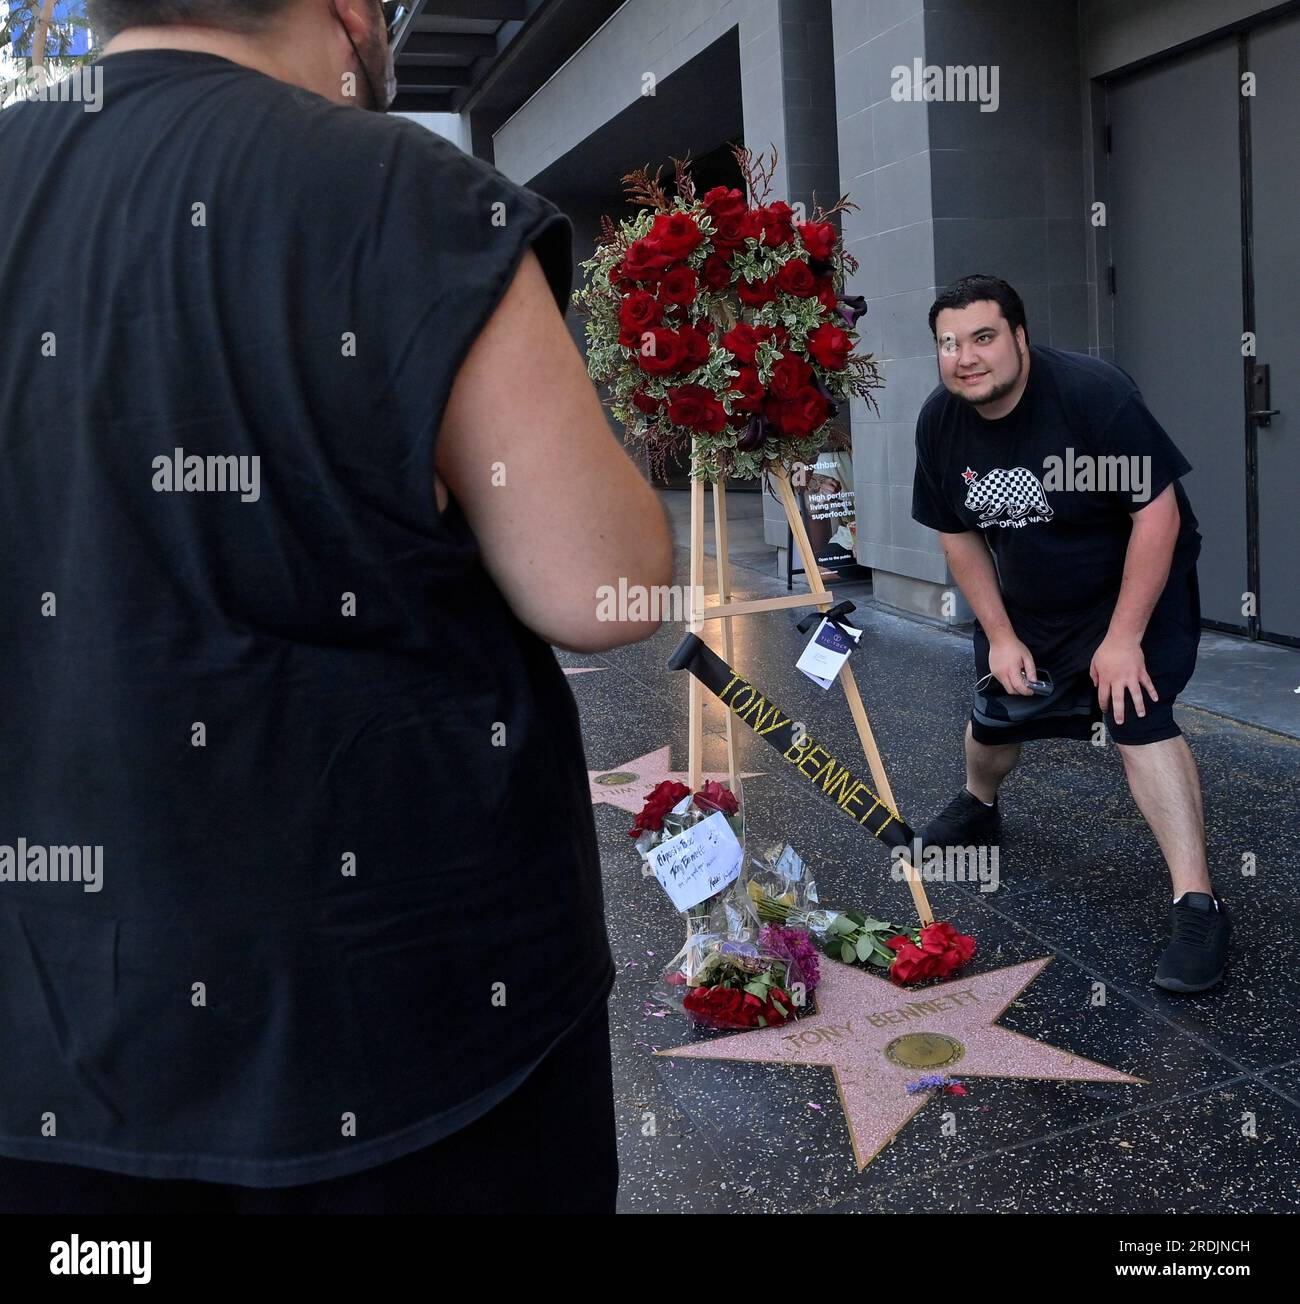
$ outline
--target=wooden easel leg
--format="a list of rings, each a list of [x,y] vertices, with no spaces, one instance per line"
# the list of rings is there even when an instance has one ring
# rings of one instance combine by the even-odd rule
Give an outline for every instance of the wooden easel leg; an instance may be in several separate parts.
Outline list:
[[[713,486],[715,545],[718,580],[719,603],[724,605],[730,601],[730,578],[729,548],[725,499],[725,485],[716,481]],[[732,710],[724,712],[729,784],[731,790],[736,793],[738,772]],[[721,619],[724,660],[731,664],[733,660],[731,617]]]
[[[878,795],[897,813],[897,808],[880,753],[872,732],[850,664],[847,660],[839,671],[839,681],[845,693]],[[800,552],[810,590],[815,594],[823,593],[825,588],[816,559],[784,467],[776,463],[771,473],[788,520],[795,543]],[[922,925],[933,923],[933,915],[922,883],[909,856],[905,858],[906,880]]]
[[[703,629],[704,541],[704,489],[702,481],[693,475],[691,486],[690,539],[690,591],[688,599],[690,615],[688,626],[689,632],[701,634]],[[693,792],[702,787],[703,712],[702,687],[692,674],[688,691],[688,782]],[[692,458],[692,473],[696,470],[694,452]]]

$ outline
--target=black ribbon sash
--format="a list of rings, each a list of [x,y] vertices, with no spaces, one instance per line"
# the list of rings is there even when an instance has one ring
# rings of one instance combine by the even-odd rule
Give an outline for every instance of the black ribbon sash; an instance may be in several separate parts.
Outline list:
[[[745,680],[693,633],[686,634],[667,664],[671,670],[686,669],[721,700],[737,717],[778,751],[847,815],[888,846],[912,848],[914,830],[865,783],[860,780],[804,731],[801,742],[795,740],[795,721]]]

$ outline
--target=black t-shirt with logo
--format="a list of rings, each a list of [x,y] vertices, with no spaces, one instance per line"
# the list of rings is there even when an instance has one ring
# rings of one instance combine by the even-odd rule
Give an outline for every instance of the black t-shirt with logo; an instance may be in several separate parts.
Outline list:
[[[570,294],[572,225],[554,206],[414,123],[343,106],[208,53],[150,49],[105,57],[99,111],[74,101],[21,103],[0,113],[0,175],[9,178],[0,271],[5,328],[0,368],[0,1154],[150,1176],[281,1186],[355,1173],[439,1140],[507,1095],[558,1039],[603,1002],[613,982],[589,785],[575,704],[552,650],[517,619],[489,575],[460,506],[436,507],[433,453],[450,387],[465,354],[531,245],[562,308]],[[100,860],[99,890],[73,877],[75,848],[87,871]]]
[[[1094,628],[1118,598],[1133,514],[1174,483],[1181,521],[1170,577],[1195,564],[1201,543],[1196,520],[1179,478],[1193,468],[1146,407],[1133,380],[1118,367],[1102,359],[1031,344],[1029,377],[1017,407],[1001,418],[988,419],[941,385],[929,396],[918,417],[912,517],[919,522],[944,533],[979,531],[992,549],[1005,604],[1018,636],[1032,647],[1034,637],[1054,638],[1071,626]]]

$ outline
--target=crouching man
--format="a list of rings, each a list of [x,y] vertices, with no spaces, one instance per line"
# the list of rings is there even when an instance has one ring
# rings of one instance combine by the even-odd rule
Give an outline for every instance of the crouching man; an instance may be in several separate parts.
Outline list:
[[[1214,986],[1223,974],[1231,925],[1226,905],[1215,895],[1207,869],[1199,773],[1171,710],[1194,669],[1201,622],[1196,567],[1201,535],[1179,478],[1192,468],[1146,407],[1131,377],[1105,360],[1028,344],[1024,307],[1014,288],[992,276],[967,276],[942,292],[929,312],[942,384],[926,401],[917,420],[913,518],[940,533],[949,568],[977,617],[974,638],[976,688],[965,740],[966,786],[920,834],[924,845],[1000,845],[998,790],[1028,741],[1052,737],[1091,740],[1104,725],[1119,749],[1130,790],[1164,854],[1172,879],[1171,936],[1154,981],[1172,992],[1199,992]]]

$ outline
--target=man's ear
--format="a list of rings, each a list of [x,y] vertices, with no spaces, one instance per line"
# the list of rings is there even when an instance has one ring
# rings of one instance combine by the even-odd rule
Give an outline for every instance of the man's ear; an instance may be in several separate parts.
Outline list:
[[[369,11],[373,6],[374,0],[326,0],[355,43],[360,45],[369,31]]]

